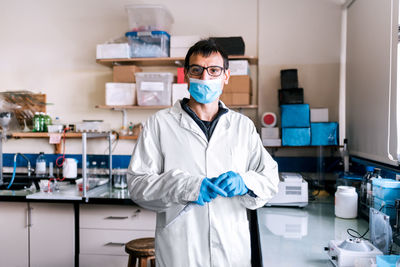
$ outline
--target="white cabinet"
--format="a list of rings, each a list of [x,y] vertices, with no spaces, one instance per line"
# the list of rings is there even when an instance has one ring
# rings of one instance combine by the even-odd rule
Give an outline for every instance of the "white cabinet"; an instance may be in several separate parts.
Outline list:
[[[29,265],[28,250],[28,217],[27,215],[28,207],[26,203],[14,202],[0,202],[0,256],[1,266],[20,267],[25,267]]]
[[[136,206],[97,205],[92,205],[84,204],[80,206],[80,250],[79,261],[81,267],[100,266],[126,266],[128,262],[128,255],[125,251],[124,247],[126,243],[133,239],[145,237],[154,237],[155,233],[156,213]]]
[[[1,266],[29,266],[33,267],[60,266],[74,266],[74,212],[72,204],[38,203],[30,203],[0,202],[0,256]]]
[[[56,266],[60,267],[64,266],[67,267],[74,266],[75,244],[75,235],[74,210],[72,204],[54,203],[29,203],[31,217],[30,220],[30,267],[51,267]]]

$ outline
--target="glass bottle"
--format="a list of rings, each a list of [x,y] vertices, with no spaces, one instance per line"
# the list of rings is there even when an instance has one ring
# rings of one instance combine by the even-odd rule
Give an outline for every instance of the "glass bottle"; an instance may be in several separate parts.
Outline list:
[[[40,152],[40,153],[36,160],[36,168],[35,172],[37,177],[45,177],[46,173],[46,159],[44,153],[45,152]]]
[[[367,204],[368,203],[367,198],[368,192],[371,191],[371,184],[369,184],[369,180],[371,179],[373,173],[374,167],[372,166],[366,166],[366,172],[364,176],[363,177],[362,182],[360,188],[360,203],[365,204]],[[369,201],[369,196],[368,199]]]
[[[40,122],[39,118],[40,116],[39,112],[35,112],[33,119],[33,132],[40,132]]]
[[[44,132],[48,132],[48,125],[52,125],[52,121],[50,116],[49,113],[45,113],[44,118]]]
[[[40,132],[44,132],[45,126],[45,114],[44,112],[40,112],[39,119],[39,124],[40,124],[39,126]]]
[[[369,180],[367,187],[367,193],[368,203],[369,207],[373,207],[374,206],[373,189],[373,180],[376,179],[381,179],[381,169],[379,168],[374,168],[371,178]],[[369,188],[369,192],[368,190]]]
[[[349,172],[349,154],[347,142],[347,139],[344,139],[343,156],[344,171],[345,173]]]

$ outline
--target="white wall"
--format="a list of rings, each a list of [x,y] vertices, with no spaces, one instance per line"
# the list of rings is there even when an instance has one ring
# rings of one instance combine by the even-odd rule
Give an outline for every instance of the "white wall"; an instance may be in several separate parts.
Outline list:
[[[103,119],[114,128],[120,127],[122,117],[120,112],[95,109],[95,105],[104,104],[104,83],[113,79],[111,69],[95,63],[95,48],[97,44],[122,35],[128,30],[128,24],[124,6],[131,3],[149,3],[149,1],[95,0],[36,0],[0,0],[0,90],[27,90],[46,93],[48,101],[54,105],[48,105],[48,110],[52,116],[60,116],[63,121],[74,122],[84,119]],[[259,56],[259,113],[266,111],[274,111],[278,113],[277,94],[279,87],[279,70],[287,67],[299,69],[300,84],[305,90],[305,101],[312,106],[329,106],[331,120],[338,120],[338,99],[340,43],[340,11],[339,0],[206,0],[196,4],[192,1],[170,0],[162,1],[150,1],[155,4],[162,3],[170,10],[175,20],[170,33],[178,35],[198,34],[204,37],[213,36],[242,36],[246,44],[246,55]],[[47,144],[46,140],[24,140],[8,140],[4,147],[6,153],[22,152],[26,153],[53,152],[53,147]],[[128,111],[128,120],[135,123],[145,120],[152,111]],[[114,153],[119,154],[131,154],[134,145],[134,141],[120,141]],[[106,142],[98,141],[88,145],[89,153],[103,154],[107,146]],[[81,148],[79,140],[68,140],[66,153],[80,153]]]

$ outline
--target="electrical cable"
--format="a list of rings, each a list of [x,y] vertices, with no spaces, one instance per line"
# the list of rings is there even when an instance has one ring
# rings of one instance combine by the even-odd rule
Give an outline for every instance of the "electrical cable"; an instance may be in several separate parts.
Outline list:
[[[365,240],[370,240],[366,238],[365,239],[365,235],[369,232],[369,228],[367,229],[365,233],[361,235],[358,231],[357,231],[353,229],[349,228],[346,230],[348,234],[349,235],[354,238],[364,239]],[[355,232],[353,233],[357,234],[357,236],[352,234],[352,233],[349,232]]]

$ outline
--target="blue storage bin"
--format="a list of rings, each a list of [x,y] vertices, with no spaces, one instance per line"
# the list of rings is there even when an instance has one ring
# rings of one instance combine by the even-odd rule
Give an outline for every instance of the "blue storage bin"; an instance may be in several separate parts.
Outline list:
[[[377,267],[396,267],[396,263],[399,259],[400,261],[400,255],[377,255],[376,258]]]
[[[391,179],[387,179],[385,178],[379,179],[376,178],[372,180],[373,191],[372,192],[374,197],[377,197],[383,200],[391,200],[393,201],[400,198],[400,181],[398,181]]]
[[[336,122],[312,122],[311,125],[311,145],[316,146],[334,145],[338,145],[338,123]]]
[[[169,57],[170,49],[170,36],[167,32],[161,31],[142,32],[138,32],[132,31],[134,32],[127,32],[125,35],[128,39],[129,44],[131,52],[131,57]]]
[[[285,146],[309,146],[310,144],[311,139],[310,128],[282,128],[282,145]]]
[[[390,222],[392,225],[394,224],[396,220],[396,216],[395,201],[393,200],[383,200],[377,197],[375,197],[373,198],[374,204],[374,208],[382,212],[390,217]]]
[[[293,128],[301,128],[310,127],[310,109],[308,104],[290,104],[286,105],[282,105],[280,106],[281,110],[281,127],[284,128],[292,127]]]

